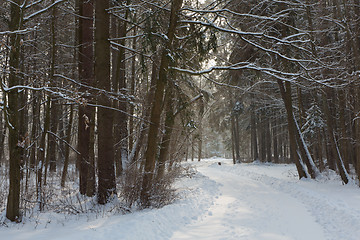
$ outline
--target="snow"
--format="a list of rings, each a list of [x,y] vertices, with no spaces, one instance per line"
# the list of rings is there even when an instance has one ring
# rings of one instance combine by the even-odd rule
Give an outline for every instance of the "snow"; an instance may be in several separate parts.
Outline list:
[[[232,160],[226,159],[215,158],[204,160],[200,162],[188,162],[184,165],[193,165],[198,172],[191,177],[182,178],[176,184],[180,198],[174,203],[159,209],[151,209],[139,211],[124,215],[104,212],[100,214],[91,213],[74,215],[68,215],[57,213],[43,213],[35,216],[36,220],[25,219],[25,223],[15,224],[6,221],[6,225],[0,225],[0,233],[1,239],[27,240],[68,239],[86,240],[99,239],[170,239],[174,240],[187,239],[229,239],[264,240],[358,240],[360,235],[360,190],[355,184],[343,185],[340,178],[334,172],[329,172],[317,181],[311,180],[298,180],[296,168],[294,164],[262,164],[258,162],[247,164],[232,165]],[[4,219],[3,212],[0,219]]]

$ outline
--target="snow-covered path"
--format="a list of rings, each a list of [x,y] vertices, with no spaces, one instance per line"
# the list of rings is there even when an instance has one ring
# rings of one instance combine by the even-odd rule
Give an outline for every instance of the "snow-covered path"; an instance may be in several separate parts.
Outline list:
[[[139,211],[124,215],[107,212],[110,206],[106,206],[100,212],[74,215],[66,215],[53,212],[41,213],[30,218],[25,218],[22,224],[0,223],[0,239],[23,240],[123,240],[179,240],[183,239],[206,240],[212,239],[263,240],[360,240],[360,188],[354,184],[342,185],[339,177],[335,174],[330,173],[319,180],[298,180],[295,165],[260,164],[256,163],[232,165],[231,160],[221,159],[208,159],[200,162],[189,162],[183,164],[195,166],[198,172],[190,178],[181,178],[176,185],[180,197],[172,204],[159,209],[151,209]],[[4,219],[4,212],[1,212],[0,219]],[[221,165],[216,164],[221,161]]]
[[[240,174],[236,174],[223,170],[221,166],[214,165],[210,167],[205,164],[197,169],[199,172],[220,184],[218,195],[215,202],[199,220],[192,223],[174,234],[172,239],[250,239],[258,240],[265,239],[283,240],[294,239],[312,239],[321,240],[325,239],[322,227],[319,225],[303,203],[286,193],[277,190],[259,180],[253,180],[248,177]]]

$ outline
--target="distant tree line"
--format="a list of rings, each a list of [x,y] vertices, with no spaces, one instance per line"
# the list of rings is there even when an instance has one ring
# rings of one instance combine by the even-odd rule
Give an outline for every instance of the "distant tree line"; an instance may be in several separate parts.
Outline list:
[[[359,1],[310,1],[242,1],[232,2],[219,18],[227,19],[224,27],[216,26],[219,31],[232,33],[233,42],[227,65],[230,71],[222,75],[223,83],[236,86],[230,94],[231,100],[227,107],[228,117],[223,120],[231,126],[233,157],[235,162],[240,162],[244,157],[265,162],[295,162],[300,178],[307,177],[316,178],[320,172],[326,169],[337,171],[345,184],[352,178],[348,175],[354,168],[360,177],[359,126],[359,47],[360,42]],[[228,99],[229,93],[220,90],[218,94]],[[219,110],[214,115],[225,113]],[[218,128],[224,127],[219,123]]]

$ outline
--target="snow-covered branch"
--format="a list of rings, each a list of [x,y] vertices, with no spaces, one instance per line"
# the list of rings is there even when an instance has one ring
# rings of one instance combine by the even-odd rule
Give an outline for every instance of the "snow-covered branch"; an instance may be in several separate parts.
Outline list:
[[[193,75],[201,75],[210,73],[217,70],[221,71],[228,70],[241,70],[245,69],[252,70],[269,73],[274,74],[282,75],[286,77],[296,78],[302,75],[299,74],[301,73],[294,73],[284,72],[271,68],[266,68],[257,66],[252,63],[246,62],[240,62],[242,63],[238,63],[231,66],[214,66],[204,70],[196,71],[188,69],[174,67],[170,68],[179,72],[185,73]],[[281,79],[285,80],[289,79],[283,78]]]
[[[50,9],[61,3],[62,3],[69,0],[58,0],[48,6],[27,16],[25,17],[24,18],[24,22],[26,22],[35,17],[44,13]]]
[[[235,12],[231,10],[226,8],[214,10],[198,9],[190,8],[186,7],[181,10],[183,11],[188,11],[196,13],[222,13],[227,12],[225,13],[230,13],[235,16],[243,17],[247,17],[257,19],[263,20],[276,21],[283,16],[277,16],[276,18],[259,15],[249,14],[245,13],[241,13]]]

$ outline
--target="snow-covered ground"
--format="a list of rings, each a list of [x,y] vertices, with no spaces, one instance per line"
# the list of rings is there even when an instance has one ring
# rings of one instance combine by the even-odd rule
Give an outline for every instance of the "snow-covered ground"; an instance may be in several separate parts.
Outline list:
[[[335,174],[329,174],[318,181],[308,180],[298,180],[295,165],[256,164],[258,163],[232,165],[231,160],[221,159],[208,159],[201,162],[185,163],[194,165],[198,173],[191,178],[185,178],[180,180],[177,185],[180,198],[173,204],[157,209],[138,211],[127,215],[115,214],[92,214],[71,216],[62,214],[50,213],[41,214],[34,220],[25,221],[25,224],[8,224],[8,226],[0,226],[0,239],[19,240],[65,239],[88,240],[151,239],[229,239],[264,240],[360,240],[360,188],[354,184],[344,186]]]

